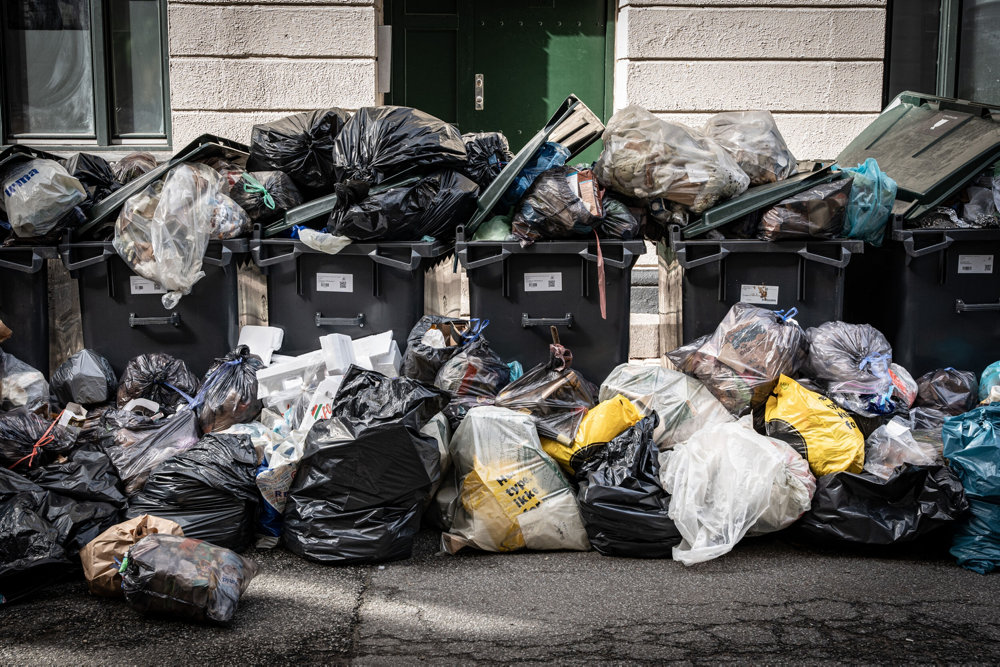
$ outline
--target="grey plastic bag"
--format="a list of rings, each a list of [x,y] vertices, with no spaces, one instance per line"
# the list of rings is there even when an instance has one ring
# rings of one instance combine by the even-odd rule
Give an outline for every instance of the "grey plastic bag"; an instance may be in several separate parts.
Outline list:
[[[52,391],[62,405],[73,402],[86,406],[99,404],[114,400],[117,389],[117,379],[114,371],[107,359],[88,348],[76,353],[60,366],[52,376],[51,383]]]

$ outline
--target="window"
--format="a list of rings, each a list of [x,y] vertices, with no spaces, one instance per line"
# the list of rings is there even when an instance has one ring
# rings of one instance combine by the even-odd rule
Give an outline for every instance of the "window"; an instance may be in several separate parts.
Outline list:
[[[0,0],[0,144],[29,143],[43,146],[92,147],[105,146],[166,147],[169,136],[169,107],[167,95],[166,31],[166,0]]]
[[[895,0],[890,3],[889,12],[885,88],[885,102],[905,90],[970,100],[1000,107],[1000,41],[1000,0]]]

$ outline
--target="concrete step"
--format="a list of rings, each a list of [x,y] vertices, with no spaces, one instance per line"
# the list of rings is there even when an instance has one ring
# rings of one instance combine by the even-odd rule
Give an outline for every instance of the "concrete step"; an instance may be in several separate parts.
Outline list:
[[[633,312],[630,317],[630,348],[629,355],[630,359],[651,359],[659,356],[659,315],[655,313],[637,313]]]

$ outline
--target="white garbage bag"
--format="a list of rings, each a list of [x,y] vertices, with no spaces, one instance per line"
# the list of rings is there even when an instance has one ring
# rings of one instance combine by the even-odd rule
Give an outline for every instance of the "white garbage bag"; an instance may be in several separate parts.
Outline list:
[[[864,470],[884,480],[888,480],[896,468],[907,463],[918,465],[935,465],[942,456],[943,443],[939,438],[927,439],[919,439],[915,438],[907,421],[899,417],[894,417],[890,422],[879,427],[868,437],[865,447]]]

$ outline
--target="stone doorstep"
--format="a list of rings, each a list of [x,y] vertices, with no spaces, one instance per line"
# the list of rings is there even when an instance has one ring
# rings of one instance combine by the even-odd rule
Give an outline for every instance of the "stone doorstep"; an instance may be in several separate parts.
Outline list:
[[[632,313],[630,317],[630,340],[629,359],[651,359],[659,357],[659,343],[660,335],[659,331],[660,319],[659,314],[639,313]]]

